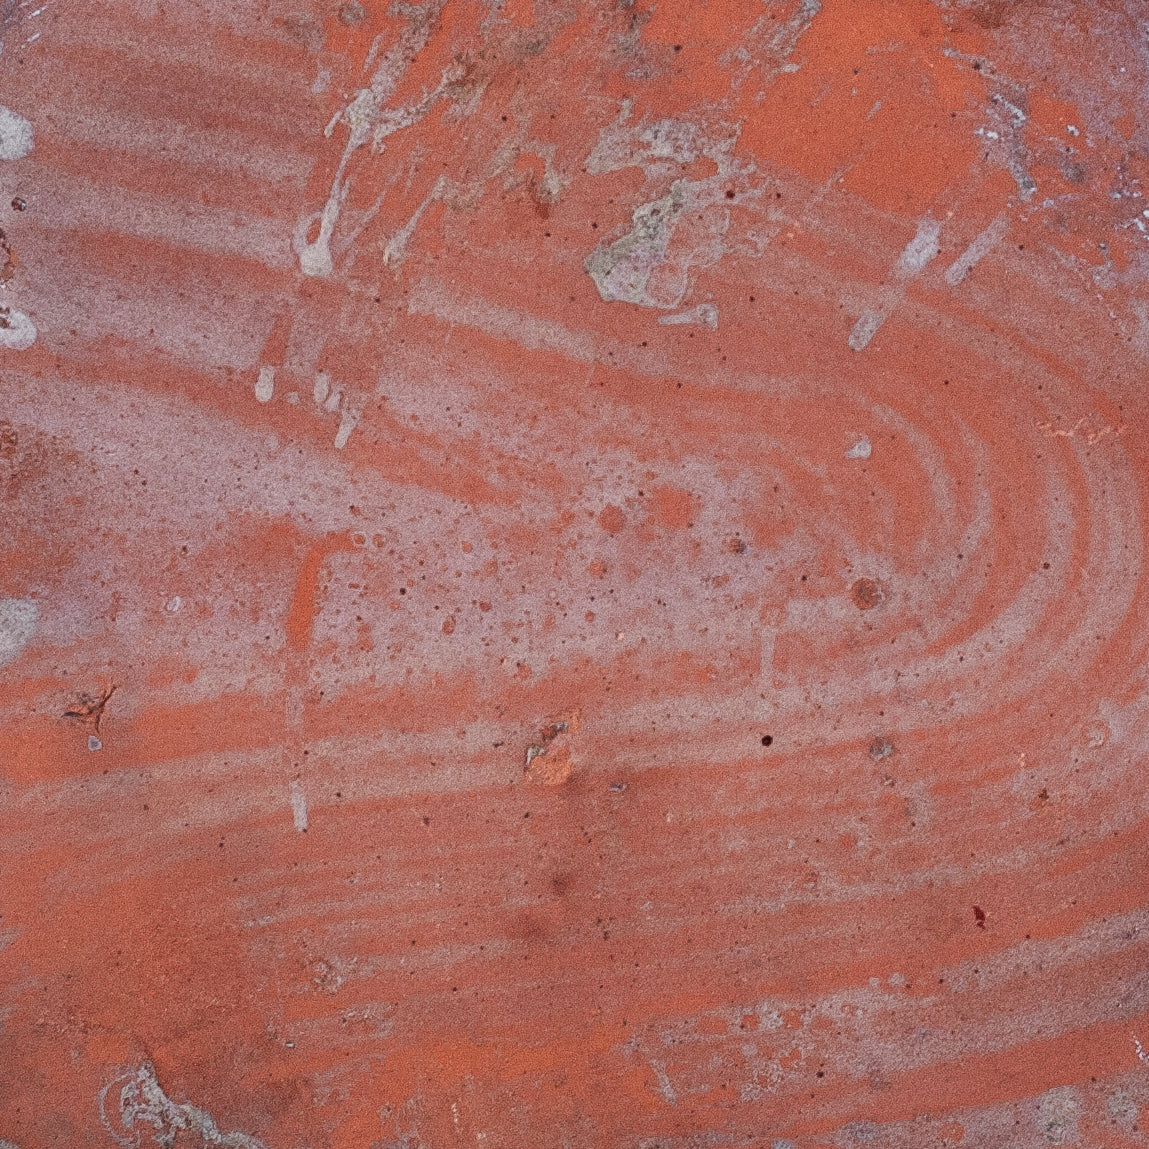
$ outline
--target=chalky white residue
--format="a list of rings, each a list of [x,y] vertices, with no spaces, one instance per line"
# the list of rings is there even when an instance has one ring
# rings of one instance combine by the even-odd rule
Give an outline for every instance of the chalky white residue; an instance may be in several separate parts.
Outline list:
[[[0,304],[0,345],[15,350],[26,350],[36,341],[37,330],[31,319],[21,311]]]
[[[34,146],[34,134],[32,124],[24,117],[4,106],[0,106],[0,160],[16,160],[22,158],[31,152]]]
[[[37,604],[30,600],[11,598],[0,598],[0,667],[12,661],[19,655],[35,633],[39,615]]]
[[[274,395],[275,381],[275,368],[271,366],[261,366],[255,386],[255,398],[261,403],[268,403]]]
[[[308,813],[306,796],[299,782],[294,779],[291,783],[291,800],[294,829],[298,832],[305,832],[308,827]]]
[[[171,1147],[185,1140],[179,1135],[187,1131],[203,1145],[220,1146],[224,1149],[265,1149],[263,1143],[254,1137],[239,1132],[223,1133],[207,1111],[189,1103],[177,1103],[170,1099],[158,1083],[153,1066],[145,1064],[115,1079],[101,1090],[98,1099],[100,1118],[105,1128],[118,1144],[128,1149],[136,1149],[142,1142],[143,1125],[151,1125],[151,1141],[165,1147]],[[118,1112],[113,1119],[108,1112],[109,1094],[118,1086]]]

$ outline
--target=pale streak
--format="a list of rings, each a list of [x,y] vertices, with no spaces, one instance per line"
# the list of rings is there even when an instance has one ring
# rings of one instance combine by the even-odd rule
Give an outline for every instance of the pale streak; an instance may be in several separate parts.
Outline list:
[[[855,323],[848,340],[851,350],[860,351],[866,347],[904,295],[906,288],[938,254],[938,241],[941,229],[941,223],[927,215],[920,221],[915,234],[903,250],[891,269],[892,286],[883,293],[883,298],[879,306],[866,309]]]
[[[308,810],[306,796],[301,785],[297,780],[292,780],[291,785],[291,800],[294,829],[298,832],[305,832],[308,828]]]
[[[978,234],[969,245],[947,270],[944,277],[947,285],[952,288],[960,284],[978,262],[988,254],[1004,237],[1008,229],[1008,218],[1004,212],[998,214],[983,231]]]

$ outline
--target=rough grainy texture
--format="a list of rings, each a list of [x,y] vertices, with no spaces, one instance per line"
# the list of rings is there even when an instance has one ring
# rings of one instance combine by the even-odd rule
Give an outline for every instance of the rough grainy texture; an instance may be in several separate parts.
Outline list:
[[[1140,0],[429,0],[425,4],[286,0],[5,0],[0,13],[0,1146],[261,1146],[267,1149],[721,1149],[1123,1146],[1149,1143],[1149,584],[1143,567],[1149,492],[1148,12]]]

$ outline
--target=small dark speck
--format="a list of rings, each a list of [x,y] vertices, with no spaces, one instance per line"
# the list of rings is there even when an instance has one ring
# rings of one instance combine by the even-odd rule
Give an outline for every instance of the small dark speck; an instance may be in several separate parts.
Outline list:
[[[27,207],[24,197],[17,196],[12,199],[11,204],[12,209],[18,211],[24,211]]]
[[[628,784],[624,782],[615,782],[610,784],[609,788],[611,792],[622,792],[627,790]]]
[[[772,745],[774,740],[772,735],[766,734],[761,737],[761,742],[762,746],[766,747],[770,747]]]

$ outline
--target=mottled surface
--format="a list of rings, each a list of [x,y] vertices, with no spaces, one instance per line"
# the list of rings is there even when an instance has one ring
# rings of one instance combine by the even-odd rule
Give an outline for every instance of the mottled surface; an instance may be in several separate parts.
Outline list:
[[[0,1146],[232,1146],[273,1149],[816,1149],[1144,1145],[1149,1088],[1149,585],[1145,569],[1149,340],[1149,14],[1139,0],[776,0],[432,0],[424,4],[269,0],[5,0],[0,26]]]

